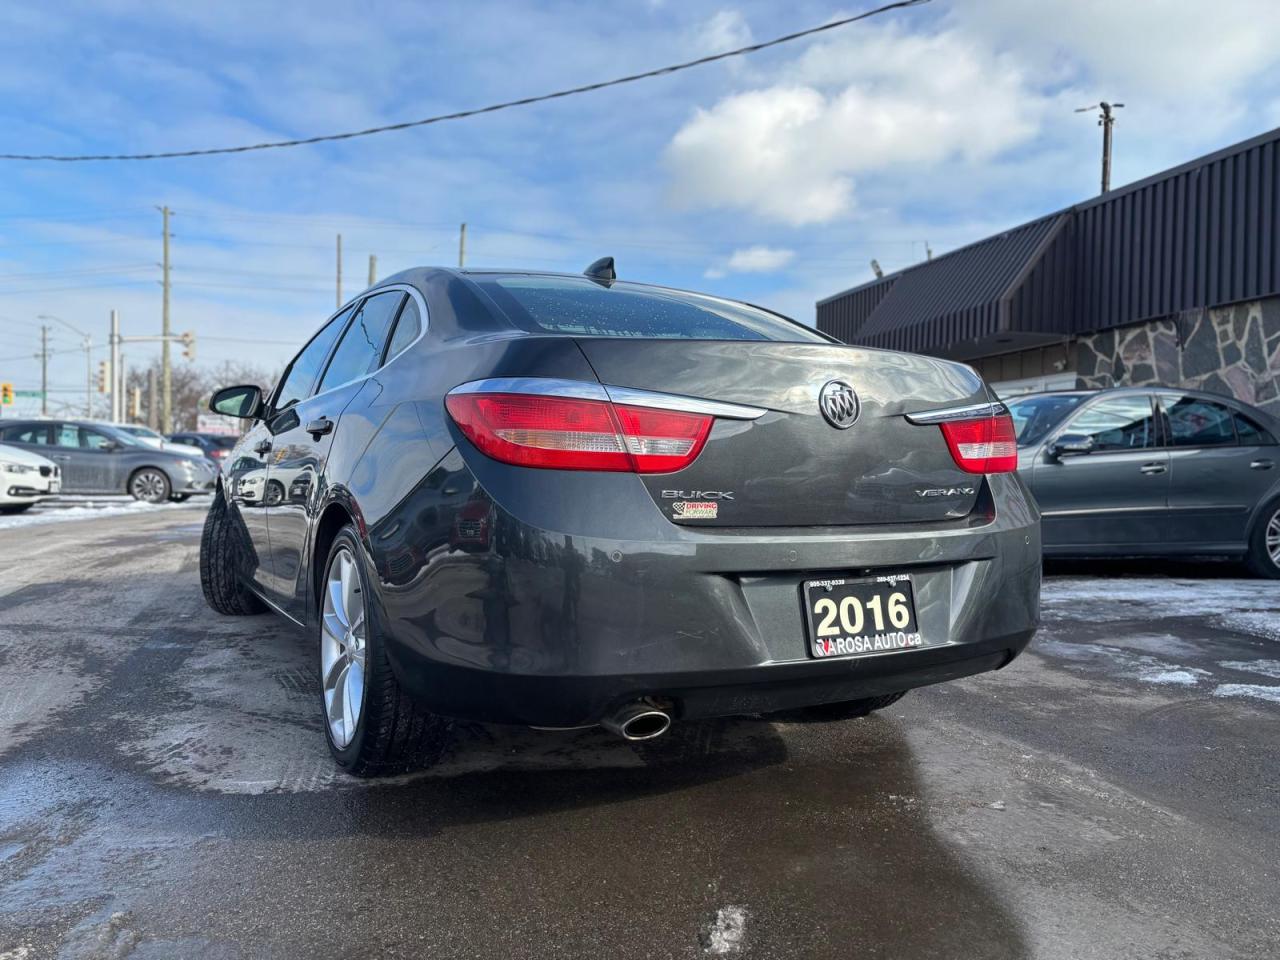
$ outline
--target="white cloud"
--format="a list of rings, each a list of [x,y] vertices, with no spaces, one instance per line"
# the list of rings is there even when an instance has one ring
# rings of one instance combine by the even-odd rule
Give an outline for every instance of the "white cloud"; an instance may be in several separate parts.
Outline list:
[[[891,27],[849,35],[811,48],[768,86],[727,96],[709,109],[701,109],[673,136],[664,157],[672,177],[671,194],[679,206],[745,210],[793,226],[829,221],[853,208],[856,175],[910,166],[917,174],[943,161],[979,162],[1029,140],[1037,132],[1047,97],[1032,87],[1021,67],[1012,59],[996,55],[955,31],[915,36]]]
[[[777,270],[789,263],[795,256],[794,250],[757,245],[733,251],[728,259],[727,270],[734,272],[769,272]]]
[[[719,11],[703,24],[699,32],[699,48],[707,54],[719,53],[749,45],[753,39],[751,30],[742,14],[735,10],[724,9]]]

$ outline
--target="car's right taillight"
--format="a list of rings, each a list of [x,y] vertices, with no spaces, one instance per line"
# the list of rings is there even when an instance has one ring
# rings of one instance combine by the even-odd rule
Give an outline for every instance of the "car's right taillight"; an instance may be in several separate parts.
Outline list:
[[[938,423],[956,464],[967,472],[978,474],[1013,472],[1017,467],[1016,430],[1011,416],[1005,412],[968,419],[950,420]]]
[[[448,412],[470,442],[489,457],[506,463],[533,468],[648,473],[676,472],[694,462],[704,446],[714,419],[711,415],[612,403],[604,400],[503,392],[450,394],[445,400]]]

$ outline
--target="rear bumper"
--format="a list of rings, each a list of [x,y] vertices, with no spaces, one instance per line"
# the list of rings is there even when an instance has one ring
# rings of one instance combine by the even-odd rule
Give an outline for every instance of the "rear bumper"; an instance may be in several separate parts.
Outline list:
[[[999,669],[1013,660],[1033,638],[1033,628],[1019,634],[955,645],[855,659],[774,663],[745,668],[645,675],[537,676],[450,666],[433,661],[404,663],[413,693],[444,715],[490,722],[550,726],[571,726],[597,722],[625,704],[648,696],[670,703],[674,718],[685,719],[756,714],[883,695]]]
[[[554,726],[594,723],[628,700],[654,695],[673,700],[676,715],[692,717],[751,713],[893,692],[1004,666],[1025,647],[1038,624],[1041,563],[1038,514],[1022,482],[1013,473],[988,477],[991,513],[976,520],[893,526],[718,529],[681,527],[665,520],[635,476],[519,470],[518,483],[491,497],[503,478],[472,471],[455,450],[421,485],[367,530],[368,576],[379,583],[370,610],[401,684],[441,714],[480,720]],[[863,658],[814,661],[808,653],[800,585],[806,580],[892,572],[911,576],[919,627],[933,647]]]

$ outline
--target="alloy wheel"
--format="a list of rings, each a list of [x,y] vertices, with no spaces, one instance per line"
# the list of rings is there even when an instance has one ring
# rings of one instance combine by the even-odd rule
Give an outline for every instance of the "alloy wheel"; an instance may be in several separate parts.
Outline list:
[[[351,551],[344,545],[331,558],[327,573],[321,629],[321,672],[324,707],[330,735],[336,747],[344,748],[353,740],[363,708],[365,677],[366,635],[365,604],[360,580]]]
[[[152,503],[158,503],[166,497],[166,480],[159,472],[152,470],[143,470],[133,477],[130,487],[130,493],[137,499]]]
[[[1264,544],[1272,563],[1280,568],[1280,509],[1277,509],[1270,519],[1265,529],[1264,538]]]

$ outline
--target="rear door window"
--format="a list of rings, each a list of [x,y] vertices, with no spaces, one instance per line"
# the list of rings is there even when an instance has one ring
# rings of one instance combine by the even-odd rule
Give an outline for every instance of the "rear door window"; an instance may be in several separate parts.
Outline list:
[[[388,345],[384,362],[396,356],[411,344],[421,334],[421,316],[415,300],[409,296],[396,323],[396,327]]]
[[[1095,452],[1137,450],[1155,446],[1154,418],[1151,399],[1148,395],[1138,394],[1104,398],[1092,404],[1071,419],[1064,433],[1086,435],[1093,439]]]
[[[1169,444],[1175,447],[1202,447],[1236,445],[1236,436],[1232,411],[1226,406],[1196,397],[1194,396],[1162,396],[1169,433]]]
[[[389,328],[405,295],[398,290],[369,296],[360,306],[342,338],[323,377],[318,393],[364,376],[379,365]]]
[[[621,282],[606,285],[586,278],[527,275],[472,275],[473,279],[517,325],[531,332],[597,337],[775,341],[830,343],[827,339],[812,329],[754,307],[699,294]]]
[[[1271,433],[1248,416],[1237,411],[1233,413],[1233,418],[1239,443],[1243,445],[1253,446],[1260,445],[1274,445],[1278,442]]]
[[[8,442],[39,445],[50,445],[49,427],[47,423],[36,425],[16,426],[5,428],[2,434],[3,440]]]

